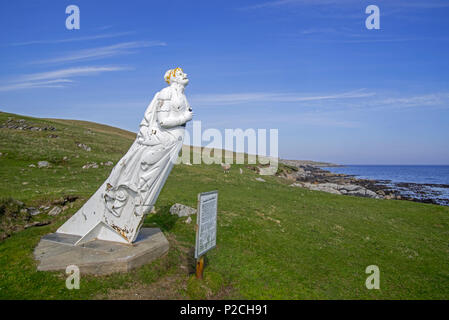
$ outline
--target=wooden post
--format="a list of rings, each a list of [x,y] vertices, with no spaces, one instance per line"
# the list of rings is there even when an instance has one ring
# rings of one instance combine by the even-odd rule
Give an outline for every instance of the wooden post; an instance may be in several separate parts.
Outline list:
[[[197,258],[196,269],[196,278],[199,279],[203,279],[204,260],[204,256],[201,256],[198,260]]]

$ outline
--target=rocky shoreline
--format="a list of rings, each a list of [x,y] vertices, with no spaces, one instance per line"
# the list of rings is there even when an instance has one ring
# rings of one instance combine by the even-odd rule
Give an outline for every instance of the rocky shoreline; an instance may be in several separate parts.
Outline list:
[[[279,168],[277,175],[293,182],[291,187],[301,187],[313,190],[327,192],[335,194],[359,196],[380,199],[389,199],[406,200],[425,203],[429,203],[449,206],[449,200],[438,197],[438,192],[434,191],[434,188],[449,188],[449,185],[431,184],[403,183],[394,183],[388,180],[379,180],[359,179],[351,175],[333,173],[322,168],[322,166],[313,164],[304,164],[304,161],[298,160],[280,160],[279,163],[283,165]]]

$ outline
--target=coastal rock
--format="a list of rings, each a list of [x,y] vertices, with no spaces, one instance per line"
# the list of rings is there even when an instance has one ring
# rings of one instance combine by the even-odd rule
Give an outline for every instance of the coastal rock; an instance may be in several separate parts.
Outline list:
[[[358,196],[364,197],[377,198],[382,198],[378,194],[370,190],[358,185],[350,184],[342,184],[342,185],[334,183],[304,183],[295,183],[290,186],[297,186],[306,188],[310,190],[326,192],[334,194],[338,194]]]
[[[277,169],[278,168],[272,167],[257,167],[259,175],[274,175],[276,173]]]
[[[449,200],[441,198],[442,191],[436,189],[449,189],[449,184],[429,184],[405,182],[393,182],[390,180],[382,180],[364,179],[341,173],[334,173],[324,169],[322,164],[317,165],[311,161],[295,160],[279,160],[280,165],[276,175],[280,177],[295,182],[290,186],[297,186],[320,191],[335,193],[339,192],[340,194],[364,197],[414,201],[417,202],[438,204],[441,205],[449,205]]]
[[[184,217],[192,215],[197,213],[197,210],[193,208],[186,206],[182,204],[176,203],[170,208],[170,212],[172,215],[176,215],[179,217]]]
[[[321,191],[336,194],[341,194],[339,190],[338,189],[338,185],[331,183],[315,184],[307,183],[303,183],[304,187],[309,189],[310,190]]]

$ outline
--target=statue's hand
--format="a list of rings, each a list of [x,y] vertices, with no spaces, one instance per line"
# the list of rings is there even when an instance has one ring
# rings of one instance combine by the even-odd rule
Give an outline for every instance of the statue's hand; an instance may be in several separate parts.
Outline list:
[[[184,115],[185,121],[186,122],[190,121],[191,120],[192,120],[194,114],[191,108],[189,108],[185,113]]]

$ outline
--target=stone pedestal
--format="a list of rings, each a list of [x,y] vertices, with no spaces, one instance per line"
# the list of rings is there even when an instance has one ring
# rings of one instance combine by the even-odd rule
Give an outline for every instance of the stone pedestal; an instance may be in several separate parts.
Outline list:
[[[125,272],[151,262],[166,253],[169,248],[169,243],[161,231],[156,228],[142,228],[135,242],[131,244],[125,244],[97,239],[80,245],[74,246],[81,237],[80,236],[57,233],[48,234],[43,237],[34,251],[35,259],[39,261],[38,270],[43,271],[47,271],[66,270],[67,266],[71,265],[75,265],[79,267],[81,274],[88,274],[103,275],[118,272]]]

